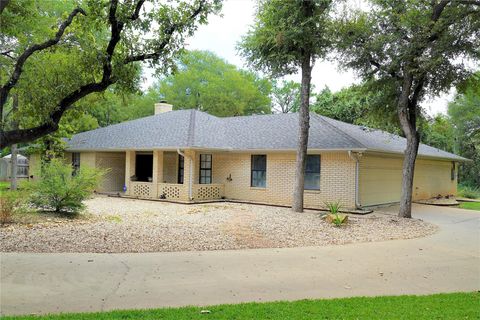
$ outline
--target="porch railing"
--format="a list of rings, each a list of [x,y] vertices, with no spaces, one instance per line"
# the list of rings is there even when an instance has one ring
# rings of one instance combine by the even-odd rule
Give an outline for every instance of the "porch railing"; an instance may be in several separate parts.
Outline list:
[[[192,190],[192,197],[196,200],[204,200],[221,199],[224,195],[224,185],[222,184],[194,184]]]
[[[155,197],[153,188],[153,184],[149,182],[143,182],[132,181],[130,184],[131,192],[130,190],[131,195],[136,196],[142,198],[153,198]]]
[[[160,198],[176,200],[188,200],[188,192],[185,185],[183,184],[182,184],[181,184],[160,183],[159,185],[158,183],[158,193],[157,198]]]
[[[188,184],[159,183],[155,189],[154,184],[150,182],[144,182],[132,181],[130,184],[130,195],[141,198],[165,199],[187,201],[189,200],[188,193]],[[221,199],[224,195],[224,184],[194,184],[192,187],[192,196],[193,200],[206,200]]]

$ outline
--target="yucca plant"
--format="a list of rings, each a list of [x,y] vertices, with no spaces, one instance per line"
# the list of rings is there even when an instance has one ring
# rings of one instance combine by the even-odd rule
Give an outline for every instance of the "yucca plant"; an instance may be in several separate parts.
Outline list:
[[[339,209],[340,211],[341,206],[339,201],[336,201],[332,202],[325,202],[325,206],[327,207],[330,212],[326,217],[326,220],[331,223],[338,227],[347,222],[348,218],[348,216],[344,214],[339,214]]]

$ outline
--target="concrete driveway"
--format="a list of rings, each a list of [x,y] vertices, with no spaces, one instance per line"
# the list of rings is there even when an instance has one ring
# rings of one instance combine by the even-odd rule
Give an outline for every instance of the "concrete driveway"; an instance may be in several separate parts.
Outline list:
[[[440,292],[473,291],[480,289],[480,213],[476,211],[421,205],[414,205],[414,216],[439,225],[441,231],[431,236],[419,239],[320,247],[199,252],[124,254],[35,254],[23,253],[1,254],[1,315],[16,314],[72,312],[192,305],[203,305],[251,301],[288,300],[311,298],[412,294],[427,294]],[[398,208],[392,207],[388,211],[394,212]]]

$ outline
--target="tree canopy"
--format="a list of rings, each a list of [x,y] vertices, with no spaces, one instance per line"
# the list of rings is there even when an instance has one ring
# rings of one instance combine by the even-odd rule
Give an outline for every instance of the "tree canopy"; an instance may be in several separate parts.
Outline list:
[[[402,190],[399,216],[410,218],[414,168],[420,137],[417,119],[421,112],[419,104],[427,95],[433,96],[445,91],[462,80],[471,72],[459,58],[479,60],[480,56],[480,1],[445,0],[441,1],[421,1],[371,0],[368,12],[361,11],[345,12],[337,27],[338,33],[336,44],[340,60],[344,67],[353,69],[365,80],[385,83],[392,91],[395,96],[396,110],[402,131],[407,140],[403,169]]]
[[[324,57],[330,48],[331,41],[329,32],[330,20],[331,0],[304,0],[300,1],[290,0],[261,0],[258,6],[254,23],[244,37],[239,45],[239,51],[247,60],[250,66],[256,69],[261,70],[275,77],[291,74],[301,69],[302,76],[301,85],[301,95],[299,113],[299,129],[294,192],[292,209],[297,212],[303,212],[304,176],[308,141],[309,121],[309,110],[311,83],[311,72],[315,61]]]
[[[182,54],[177,63],[176,72],[160,80],[157,89],[161,97],[173,105],[175,109],[198,109],[217,116],[232,116],[271,113],[271,101],[269,96],[271,88],[270,80],[258,77],[255,73],[239,69],[211,52],[207,51],[189,51]]]
[[[463,164],[460,173],[459,182],[475,187],[480,187],[480,73],[477,73],[467,81],[459,86],[459,91],[454,100],[448,107],[448,114],[454,127],[455,137],[455,146],[459,154],[474,161]]]
[[[188,0],[177,2],[150,1],[140,0],[133,1],[101,0],[70,2],[20,0],[11,0],[2,11],[0,20],[2,47],[0,66],[0,148],[16,143],[32,141],[57,130],[61,119],[68,110],[75,108],[80,100],[93,93],[102,92],[111,86],[117,91],[133,91],[138,88],[141,62],[146,62],[160,74],[170,71],[178,54],[183,48],[185,38],[193,34],[199,24],[205,23],[208,15],[220,10],[220,0]],[[14,118],[20,119],[20,129],[12,129],[4,113],[8,107],[10,95],[15,93],[24,99],[19,105],[18,114]]]

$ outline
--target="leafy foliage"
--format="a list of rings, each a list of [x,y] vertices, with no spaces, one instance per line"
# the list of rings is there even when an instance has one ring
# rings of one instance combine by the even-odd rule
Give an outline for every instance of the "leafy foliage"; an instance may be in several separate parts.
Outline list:
[[[471,187],[467,185],[460,185],[458,189],[457,195],[461,197],[472,199],[480,199],[480,188],[478,187]]]
[[[217,116],[231,116],[270,113],[270,101],[269,94],[272,86],[267,79],[263,79],[251,72],[237,69],[237,67],[228,63],[211,52],[207,51],[190,51],[183,54],[178,62],[177,71],[172,75],[164,78],[159,82],[158,91],[163,98],[173,105],[175,109],[198,109]]]
[[[325,0],[319,0],[311,1],[314,10],[312,17],[306,18],[301,1],[285,0],[263,0],[259,2],[254,24],[240,43],[238,48],[240,52],[254,69],[263,71],[276,77],[294,73],[302,67],[305,51],[311,50],[313,60],[324,57],[328,51],[331,40],[326,30],[329,25],[329,10],[331,1]]]
[[[477,73],[459,87],[459,92],[453,102],[448,105],[448,114],[454,127],[455,139],[455,145],[460,155],[472,160],[472,162],[463,163],[459,172],[459,181],[464,184],[474,187],[480,187],[480,73]]]
[[[276,112],[281,113],[298,112],[300,106],[301,84],[297,83],[293,81],[274,81],[272,91],[272,109]]]
[[[275,77],[291,74],[300,69],[302,74],[301,87],[301,101],[299,111],[299,131],[293,200],[292,209],[297,212],[303,212],[304,172],[306,161],[309,121],[309,112],[311,81],[311,74],[314,62],[318,59],[324,58],[331,45],[329,30],[330,22],[331,0],[296,1],[292,0],[264,0],[259,2],[254,23],[239,45],[239,51],[254,69],[263,71]]]
[[[450,118],[442,114],[438,114],[432,118],[426,119],[422,127],[421,134],[422,132],[422,142],[428,145],[450,152],[455,152],[454,148],[456,139],[453,126]]]
[[[368,12],[362,11],[344,12],[337,27],[336,47],[343,67],[354,69],[363,80],[385,83],[395,98],[396,110],[402,131],[407,140],[404,162],[399,217],[411,217],[412,192],[414,169],[420,138],[417,119],[421,113],[419,104],[427,95],[434,96],[446,91],[464,79],[472,70],[459,61],[459,57],[480,60],[480,7],[478,1],[421,1],[371,0]]]
[[[312,111],[337,120],[345,122],[383,130],[393,133],[399,134],[400,131],[397,117],[390,111],[393,109],[392,98],[388,96],[388,91],[383,91],[379,83],[367,82],[359,85],[353,85],[334,93],[327,87],[314,96],[315,100],[311,107]]]
[[[70,214],[76,213],[84,207],[82,201],[92,194],[97,187],[105,171],[98,169],[83,166],[74,174],[72,166],[59,159],[55,158],[48,162],[43,163],[39,180],[35,180],[29,185],[30,195],[30,202],[36,207],[41,209]]]
[[[219,0],[191,0],[166,2],[158,0],[143,1],[93,0],[83,0],[72,2],[57,1],[11,0],[2,13],[1,28],[2,51],[0,57],[0,90],[0,145],[4,147],[14,143],[25,142],[44,136],[57,130],[61,119],[70,110],[78,108],[78,102],[94,93],[102,92],[111,87],[117,92],[136,92],[139,83],[141,63],[145,62],[159,74],[164,74],[175,68],[175,59],[183,49],[185,38],[192,35],[199,25],[206,23],[208,14],[219,12],[221,4]],[[10,94],[18,94],[22,102],[17,113],[8,118],[4,116],[8,107]],[[11,129],[10,123],[16,119],[20,121],[20,129]]]

